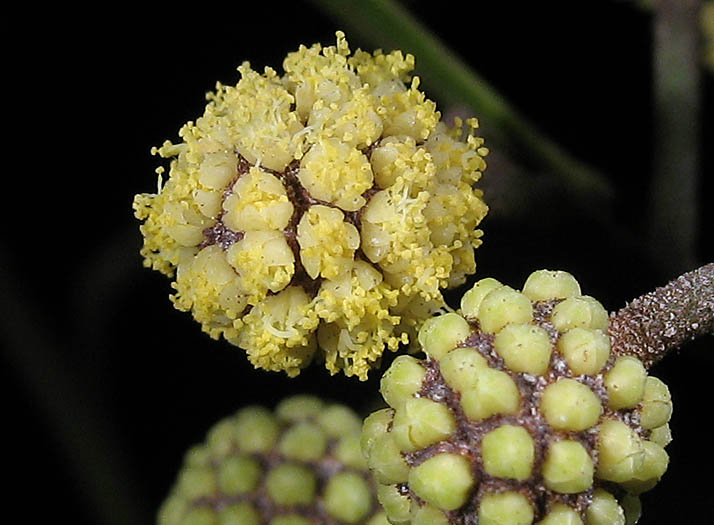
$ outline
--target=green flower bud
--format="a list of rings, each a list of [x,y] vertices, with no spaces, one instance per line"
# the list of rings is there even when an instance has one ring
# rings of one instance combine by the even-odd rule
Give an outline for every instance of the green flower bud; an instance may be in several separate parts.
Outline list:
[[[283,435],[278,444],[278,449],[286,458],[303,461],[309,461],[317,459],[324,454],[327,447],[327,437],[320,427],[313,423],[305,421],[297,423],[293,426]]]
[[[538,525],[583,525],[583,522],[578,513],[573,509],[563,504],[555,504],[542,521],[538,522]]]
[[[514,425],[503,425],[485,434],[482,443],[482,455],[485,471],[492,476],[523,481],[530,477],[535,455],[535,447],[532,437],[523,427]]]
[[[640,401],[643,398],[647,373],[640,360],[635,357],[629,356],[622,356],[617,358],[613,367],[605,376],[605,384],[608,391],[609,401],[608,406],[613,409],[632,408],[636,406]]]
[[[481,328],[484,332],[492,334],[498,332],[505,326],[509,324],[523,324],[530,323],[533,317],[533,312],[531,303],[529,298],[507,286],[503,286],[495,289],[488,293],[483,299],[480,305],[478,319]]]
[[[493,344],[495,350],[504,360],[507,367],[514,372],[520,372],[538,375],[546,374],[550,362],[552,347],[548,334],[545,329],[532,325],[512,324],[505,327],[496,334]]]
[[[579,296],[581,292],[579,284],[575,278],[567,272],[561,271],[538,270],[530,274],[523,287],[523,294],[533,301],[542,301],[554,299],[563,299],[574,296]]]
[[[408,495],[401,493],[397,487],[393,485],[384,485],[380,484],[377,488],[377,495],[379,502],[382,506],[390,522],[395,525],[406,525],[410,523],[410,499]]]
[[[643,396],[639,410],[640,414],[640,421],[643,428],[648,429],[653,429],[665,425],[669,420],[671,416],[673,408],[670,392],[666,384],[657,378],[649,375],[646,380]]]
[[[326,511],[333,518],[349,524],[355,524],[360,522],[369,515],[372,508],[372,491],[367,481],[357,473],[351,472],[343,472],[334,476],[329,480],[324,493],[324,503]]]
[[[409,398],[420,389],[426,372],[417,359],[408,355],[400,355],[393,362],[387,372],[383,375],[380,385],[380,391],[386,402],[393,408],[398,408]]]
[[[596,375],[601,371],[607,361],[610,354],[610,344],[607,335],[599,330],[593,330],[581,327],[576,327],[562,334],[558,342],[558,351],[562,354],[573,373],[578,374]]]
[[[426,321],[419,332],[418,339],[420,344],[426,353],[431,357],[437,359],[439,358],[465,340],[471,332],[468,322],[462,317],[455,313],[446,313],[446,314],[432,318]]]
[[[499,282],[492,278],[486,278],[478,281],[462,297],[460,305],[462,314],[468,319],[475,319],[478,315],[479,309],[484,297],[490,292],[495,289],[504,286]]]
[[[394,418],[392,432],[395,442],[403,452],[413,451],[419,448],[423,448],[446,438],[453,433],[456,427],[456,423],[449,409],[445,405],[423,398],[412,398],[407,400],[401,408],[397,409]]]
[[[444,512],[437,508],[427,504],[416,507],[412,515],[411,525],[448,525],[449,521]]]
[[[218,525],[218,517],[214,509],[208,506],[197,506],[188,510],[181,522],[182,525]]]
[[[428,459],[419,465],[411,469],[408,480],[410,487],[420,498],[439,509],[448,510],[454,510],[462,506],[467,500],[475,482],[469,461],[460,455],[441,453]]]
[[[279,432],[279,424],[275,417],[266,409],[262,407],[249,407],[239,411],[236,417],[236,443],[240,450],[247,453],[262,452],[272,449],[276,442]]]
[[[463,392],[461,398],[461,405],[467,417],[474,421],[485,419],[498,414],[515,414],[519,411],[521,398],[519,390],[512,378],[505,372],[487,368],[478,371],[476,386]]]
[[[289,514],[285,515],[278,516],[270,520],[269,525],[310,525],[313,523],[310,519],[294,514]]]
[[[218,484],[221,491],[228,496],[239,495],[254,490],[257,486],[262,475],[262,469],[259,463],[255,458],[247,456],[231,456],[220,463],[218,470]]]
[[[572,379],[562,378],[545,388],[541,397],[540,408],[549,424],[554,428],[560,430],[581,431],[593,426],[597,423],[603,410],[600,400],[589,387]]]
[[[580,442],[569,440],[562,440],[552,443],[549,447],[543,467],[543,478],[546,486],[557,493],[571,494],[585,491],[593,485],[594,463],[587,451]]]
[[[301,504],[306,505],[312,503],[317,487],[317,482],[313,473],[307,468],[300,465],[287,463],[279,466],[271,470],[268,474],[265,482],[269,497],[278,505],[296,505]]]
[[[391,433],[387,433],[376,437],[367,460],[369,469],[373,474],[377,482],[385,484],[401,483],[407,481],[409,474],[409,467],[403,457],[400,449]]]
[[[250,502],[241,502],[228,505],[219,511],[218,520],[219,525],[261,525],[262,521],[258,512]]]
[[[532,506],[524,495],[516,492],[505,492],[501,493],[488,493],[484,495],[478,508],[479,525],[529,525],[533,522],[534,516],[534,512]]]
[[[625,525],[625,516],[624,512],[613,495],[602,489],[596,489],[593,495],[592,501],[586,511],[586,516],[587,520],[586,525]]]

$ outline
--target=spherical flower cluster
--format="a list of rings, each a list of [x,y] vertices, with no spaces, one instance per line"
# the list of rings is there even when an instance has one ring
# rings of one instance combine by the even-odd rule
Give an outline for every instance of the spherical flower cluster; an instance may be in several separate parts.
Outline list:
[[[172,300],[176,308],[190,312],[212,338],[222,337],[245,350],[255,367],[285,371],[293,377],[317,355],[332,373],[341,371],[364,379],[385,348],[395,349],[409,338],[429,316],[444,305],[441,290],[463,283],[475,270],[474,250],[481,242],[477,227],[488,210],[476,185],[485,166],[483,141],[475,135],[477,120],[457,121],[451,129],[441,122],[436,106],[419,89],[419,77],[409,77],[415,60],[399,51],[351,54],[343,34],[337,32],[337,46],[302,46],[285,58],[282,76],[269,67],[260,75],[246,63],[240,66],[241,80],[234,86],[218,84],[200,118],[181,127],[179,144],[166,143],[154,152],[171,160],[169,176],[155,194],[138,194],[133,204],[145,242],[141,251],[145,265],[175,278]]]
[[[158,513],[157,525],[308,525],[317,523],[327,525],[389,525],[376,499],[374,482],[368,472],[360,448],[361,419],[348,407],[337,404],[325,404],[318,398],[303,395],[288,398],[279,403],[274,412],[259,406],[245,407],[233,416],[220,421],[209,430],[205,442],[190,449],[173,487]]]
[[[391,524],[433,525],[477,523],[481,525],[623,525],[635,522],[640,512],[638,495],[654,486],[668,467],[668,456],[664,449],[671,439],[668,423],[673,408],[667,385],[649,374],[638,358],[616,354],[608,336],[609,315],[597,300],[581,294],[579,283],[567,272],[542,270],[531,273],[520,292],[491,278],[481,279],[462,298],[460,311],[430,318],[418,335],[427,357],[423,361],[409,355],[398,356],[381,380],[381,392],[389,407],[368,415],[363,427],[362,446],[370,468],[379,484],[378,493]]]

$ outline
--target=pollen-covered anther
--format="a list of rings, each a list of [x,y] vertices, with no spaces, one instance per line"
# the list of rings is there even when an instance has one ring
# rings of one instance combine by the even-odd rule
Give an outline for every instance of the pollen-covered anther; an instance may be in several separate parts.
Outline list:
[[[201,116],[181,127],[177,144],[167,141],[152,152],[170,160],[167,178],[161,165],[157,192],[136,195],[134,207],[144,241],[141,251],[145,265],[175,278],[173,301],[177,308],[191,313],[207,333],[242,347],[253,365],[270,370],[283,370],[293,377],[315,357],[332,373],[341,372],[365,380],[386,349],[394,351],[409,343],[416,347],[415,333],[432,313],[445,311],[444,290],[462,284],[476,269],[474,250],[481,244],[482,232],[477,228],[489,209],[477,184],[485,168],[483,140],[478,137],[476,119],[443,123],[434,103],[419,89],[419,78],[411,76],[415,57],[401,53],[351,51],[342,31],[333,46],[302,46],[285,57],[282,74],[267,66],[260,74],[246,62],[239,66],[240,80],[234,85],[218,83]],[[202,270],[228,264],[233,275],[204,276]]]
[[[566,271],[534,271],[519,291],[490,278],[482,279],[463,295],[459,311],[434,316],[422,326],[417,337],[425,357],[400,356],[384,374],[380,390],[389,407],[373,413],[363,423],[362,450],[384,496],[386,514],[392,523],[486,524],[595,525],[634,523],[641,512],[638,495],[653,488],[665,473],[669,459],[664,447],[672,440],[668,424],[673,402],[665,384],[651,376],[637,357],[618,354],[609,342],[607,313],[597,300],[582,294],[579,283]]]

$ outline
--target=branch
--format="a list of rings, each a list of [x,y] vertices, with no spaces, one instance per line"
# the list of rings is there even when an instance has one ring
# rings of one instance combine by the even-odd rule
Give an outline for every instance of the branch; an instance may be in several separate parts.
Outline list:
[[[710,263],[693,271],[684,274],[666,285],[636,299],[610,317],[609,333],[613,353],[636,356],[649,368],[670,352],[677,349],[687,342],[705,334],[714,335],[714,263]]]

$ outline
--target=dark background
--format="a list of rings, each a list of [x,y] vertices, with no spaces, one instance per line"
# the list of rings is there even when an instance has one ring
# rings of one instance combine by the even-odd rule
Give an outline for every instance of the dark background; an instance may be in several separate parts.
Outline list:
[[[250,402],[271,406],[290,392],[313,392],[367,411],[376,401],[378,373],[364,384],[311,367],[296,379],[253,370],[238,348],[207,338],[189,316],[171,307],[169,280],[142,267],[138,251],[142,241],[130,206],[134,193],[155,191],[158,159],[149,155],[150,147],[176,138],[179,126],[203,113],[204,95],[217,81],[236,83],[236,66],[247,58],[257,70],[268,64],[279,70],[284,55],[302,43],[332,44],[340,24],[307,2],[265,3],[246,8],[239,2],[227,6],[209,3],[134,8],[110,4],[101,10],[64,8],[9,13],[5,25],[19,32],[5,45],[5,117],[3,218],[0,252],[4,463],[6,509],[21,510],[25,522],[38,523],[61,518],[80,524],[150,524],[175,475],[183,454],[214,422]],[[641,246],[647,218],[648,191],[656,153],[653,143],[652,15],[626,2],[585,2],[491,3],[470,14],[450,2],[410,2],[412,11],[533,123],[572,154],[604,173],[616,190],[614,226],[583,215],[578,203],[565,197],[546,170],[525,165],[518,152],[494,148],[483,182],[492,211],[483,224],[485,244],[477,250],[478,277],[493,276],[517,288],[535,268],[566,269],[578,278],[585,293],[597,297],[610,311],[676,276],[663,270],[657,252],[672,260],[669,246]],[[711,376],[714,365],[711,336],[691,344],[651,370],[671,387],[675,405],[669,470],[657,488],[643,496],[644,524],[666,523],[686,513],[690,523],[703,523],[712,508]],[[702,119],[700,208],[712,201],[712,118]],[[696,253],[699,262],[712,262],[712,211],[700,212]],[[702,116],[712,109],[712,73],[702,76]],[[373,49],[372,44],[347,33],[352,48]]]

